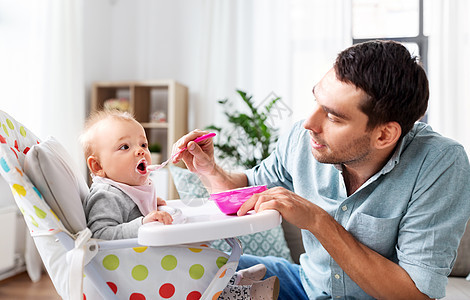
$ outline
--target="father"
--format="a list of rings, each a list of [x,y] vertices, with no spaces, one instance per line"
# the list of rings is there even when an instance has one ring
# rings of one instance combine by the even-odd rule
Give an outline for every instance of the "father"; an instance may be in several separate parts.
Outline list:
[[[417,122],[426,112],[429,94],[427,77],[419,62],[399,43],[388,41],[372,41],[352,46],[339,54],[334,65],[313,89],[312,113],[304,122],[295,124],[290,133],[280,139],[274,152],[258,166],[243,173],[228,173],[215,164],[213,143],[209,140],[197,144],[191,141],[205,132],[196,130],[181,138],[178,145],[190,147],[175,159],[184,161],[189,170],[198,174],[206,186],[211,186],[212,192],[252,185],[267,184],[270,189],[254,196],[240,208],[237,215],[243,215],[252,208],[258,211],[273,209],[278,210],[284,219],[302,229],[302,236],[306,253],[301,256],[300,265],[292,264],[282,259],[271,257],[242,256],[240,263],[241,269],[260,262],[267,266],[268,276],[277,275],[281,283],[280,299],[366,299],[373,298],[396,299],[423,299],[444,297],[449,274],[455,261],[458,245],[470,215],[470,168],[467,156],[461,145],[434,132],[428,125]]]

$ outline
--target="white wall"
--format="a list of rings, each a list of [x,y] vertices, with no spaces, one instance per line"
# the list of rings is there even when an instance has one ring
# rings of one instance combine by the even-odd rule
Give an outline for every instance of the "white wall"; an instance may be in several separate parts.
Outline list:
[[[196,41],[200,38],[200,30],[204,5],[202,0],[186,1],[138,1],[119,0],[115,1],[84,1],[84,59],[85,81],[87,89],[87,100],[90,100],[90,86],[93,81],[104,80],[136,80],[159,79],[174,79],[189,87],[190,122],[189,127],[202,126],[195,119],[197,112],[195,105],[197,101],[198,71],[200,70],[201,52]]]
[[[221,125],[224,120],[223,109],[216,101],[228,97],[232,99],[238,98],[235,89],[242,89],[253,95],[255,101],[261,102],[273,91],[290,105],[290,57],[288,53],[289,43],[289,9],[278,9],[291,4],[285,1],[233,1],[177,0],[173,1],[155,0],[134,1],[130,0],[113,0],[109,1],[84,1],[84,13],[85,79],[88,101],[90,96],[90,84],[97,80],[125,80],[174,79],[189,87],[189,130],[213,124]],[[280,127],[287,127],[289,120],[284,120]]]

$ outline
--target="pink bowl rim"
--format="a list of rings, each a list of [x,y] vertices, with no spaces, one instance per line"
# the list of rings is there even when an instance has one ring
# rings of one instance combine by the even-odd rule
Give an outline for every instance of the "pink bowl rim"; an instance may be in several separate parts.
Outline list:
[[[249,199],[253,194],[267,190],[267,185],[260,185],[258,186],[253,186],[235,189],[213,194],[210,195],[210,199],[214,201],[221,211],[226,214],[233,214],[237,212],[241,205]],[[247,194],[236,203],[228,201],[228,197],[233,195],[242,194]]]
[[[211,198],[212,196],[216,196],[219,197],[224,195],[225,194],[232,194],[249,191],[252,190],[263,190],[261,191],[267,190],[267,186],[265,185],[258,185],[256,186],[251,186],[239,188],[234,189],[221,192],[217,193],[210,194]]]

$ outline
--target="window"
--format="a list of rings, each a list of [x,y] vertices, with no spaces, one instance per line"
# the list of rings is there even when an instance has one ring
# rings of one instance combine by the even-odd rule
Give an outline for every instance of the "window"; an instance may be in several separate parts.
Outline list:
[[[352,5],[351,9],[352,15],[352,32],[353,44],[364,42],[370,40],[393,40],[402,43],[410,52],[413,55],[419,56],[426,72],[427,71],[428,61],[428,25],[424,20],[425,9],[423,0],[352,0]],[[428,118],[427,113],[420,121],[427,122]]]
[[[428,46],[427,25],[424,21],[424,0],[352,0],[352,35],[354,44],[376,39],[387,40],[394,40],[403,43],[412,54],[420,57],[424,67],[427,71],[427,58]]]

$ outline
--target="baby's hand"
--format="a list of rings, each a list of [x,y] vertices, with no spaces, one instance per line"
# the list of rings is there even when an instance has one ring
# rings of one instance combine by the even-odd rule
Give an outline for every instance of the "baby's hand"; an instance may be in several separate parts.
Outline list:
[[[173,221],[173,219],[169,213],[162,211],[153,211],[144,217],[142,222],[143,224],[156,221],[160,222],[166,225],[168,225],[172,223]]]
[[[166,205],[166,201],[159,197],[157,197],[157,206]]]

